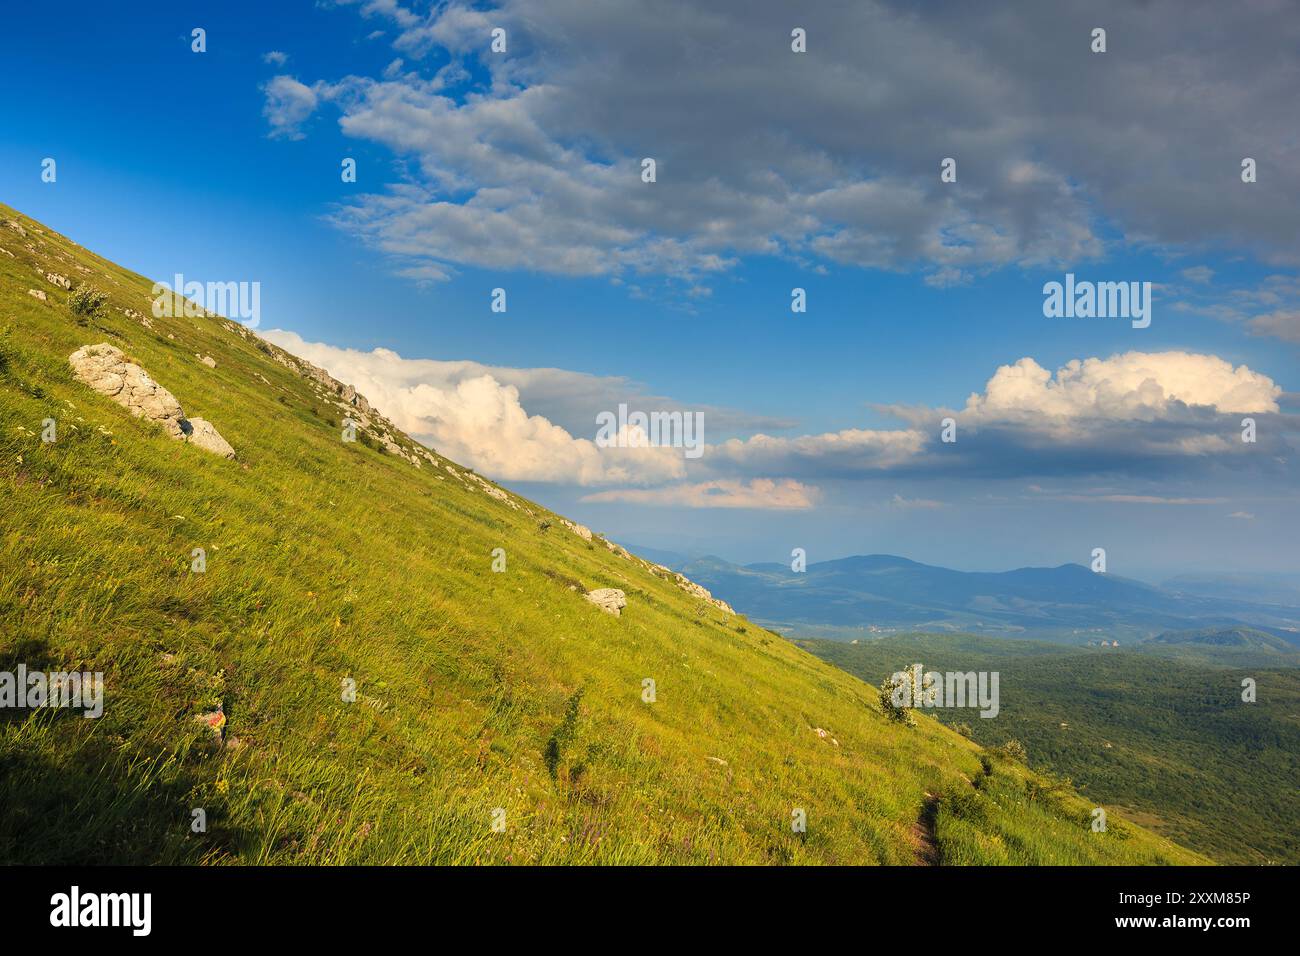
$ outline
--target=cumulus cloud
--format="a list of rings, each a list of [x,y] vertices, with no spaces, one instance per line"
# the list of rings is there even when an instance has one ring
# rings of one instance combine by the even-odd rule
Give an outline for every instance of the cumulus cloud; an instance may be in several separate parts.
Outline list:
[[[1137,473],[1213,467],[1286,468],[1298,423],[1279,412],[1283,391],[1270,377],[1212,355],[1174,351],[1071,360],[1053,373],[1028,356],[997,369],[980,391],[971,394],[963,409],[879,405],[878,410],[900,419],[899,428],[859,429],[786,438],[760,434],[710,447],[704,458],[709,467],[721,473],[779,474],[811,479],[878,477],[882,475],[1000,477],[1058,474],[1088,475],[1128,470]],[[1242,443],[1239,435],[1242,415],[1278,416],[1259,444]],[[957,441],[941,442],[942,420],[955,419]]]
[[[588,503],[621,502],[649,505],[694,508],[717,508],[767,510],[800,510],[811,508],[818,498],[818,490],[791,479],[769,479],[757,478],[745,482],[734,480],[719,480],[649,489],[615,489],[586,495],[581,500]]]
[[[294,332],[269,329],[263,337],[329,371],[335,378],[354,386],[401,429],[449,457],[500,480],[541,481],[582,485],[659,483],[686,477],[683,449],[665,446],[639,448],[637,436],[626,436],[625,447],[600,447],[593,440],[597,434],[596,415],[626,402],[643,411],[698,411],[708,428],[784,424],[769,418],[706,406],[685,409],[681,403],[649,394],[632,380],[549,368],[509,368],[472,362],[405,358],[388,348],[364,351],[305,341]]]
[[[287,62],[289,58],[287,54],[281,51],[277,51],[273,50],[263,54],[262,59],[264,63],[276,66],[284,66]]]
[[[1282,389],[1269,378],[1242,365],[1236,367],[1217,356],[1176,351],[1157,353],[1129,352],[1103,359],[1072,360],[1053,374],[1029,357],[999,368],[982,392],[970,395],[962,417],[963,424],[1034,420],[1055,424],[1076,422],[1149,421],[1161,418],[1181,406],[1204,406],[1220,414],[1277,412]]]
[[[412,181],[356,199],[335,220],[391,253],[438,263],[524,268],[578,276],[641,272],[680,277],[692,285],[753,253],[877,268],[920,269],[934,286],[952,285],[999,266],[1081,261],[1104,254],[1107,231],[1137,245],[1239,246],[1272,261],[1298,262],[1289,198],[1300,190],[1287,116],[1300,78],[1300,22],[1281,4],[1261,3],[1230,11],[1211,1],[1023,3],[999,17],[970,4],[863,1],[800,10],[810,50],[791,54],[787,3],[700,4],[682,0],[611,0],[595,16],[586,0],[504,0],[489,10],[455,0],[419,12],[390,0],[361,3],[364,16],[392,21],[395,51],[413,62],[432,55],[448,61],[432,82],[413,73],[336,79],[330,86],[344,134],[384,144],[418,170]],[[313,107],[308,87],[284,82],[266,89],[273,135],[293,136]],[[1247,189],[1231,185],[1241,157],[1248,152],[1267,173]],[[1089,33],[1101,21],[1126,52],[1090,53]],[[509,56],[488,54],[488,30],[508,29]],[[939,159],[957,159],[958,182],[939,183]],[[658,183],[641,183],[640,160],[658,160]],[[1215,55],[1204,55],[1205,36],[1216,36]]]
[[[897,477],[1003,477],[1153,474],[1172,469],[1245,468],[1288,470],[1299,425],[1278,409],[1282,391],[1269,377],[1214,356],[1183,352],[1131,353],[1070,361],[1052,373],[1028,357],[999,368],[961,410],[895,406],[881,408],[900,419],[896,428],[861,428],[783,437],[762,430],[772,422],[731,409],[694,408],[657,396],[628,379],[549,368],[509,368],[472,362],[406,358],[386,348],[363,351],[307,342],[293,332],[270,330],[264,337],[352,384],[400,428],[448,456],[502,481],[534,481],[581,486],[635,486],[584,500],[676,504],[686,507],[806,507],[823,483]],[[681,448],[648,445],[629,432],[619,448],[596,445],[598,412],[614,412],[622,402],[632,410],[702,412],[706,439],[701,458],[687,460]],[[1239,421],[1248,413],[1266,423],[1256,444],[1241,442]],[[1123,491],[1096,500],[1191,504],[1208,502],[1137,497]],[[898,495],[890,502],[896,508],[936,508],[941,502]],[[710,428],[725,424],[748,435],[709,441]],[[957,419],[957,442],[940,441],[942,418]]]

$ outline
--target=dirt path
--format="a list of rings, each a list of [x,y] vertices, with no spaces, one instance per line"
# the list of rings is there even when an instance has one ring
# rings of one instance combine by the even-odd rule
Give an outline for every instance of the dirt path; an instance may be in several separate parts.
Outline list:
[[[916,822],[912,824],[911,835],[915,850],[915,865],[932,866],[939,864],[939,850],[935,835],[935,822],[938,806],[938,798],[927,791],[921,811]]]

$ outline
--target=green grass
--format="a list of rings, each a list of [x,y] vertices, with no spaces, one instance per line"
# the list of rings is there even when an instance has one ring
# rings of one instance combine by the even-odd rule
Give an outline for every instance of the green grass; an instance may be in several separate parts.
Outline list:
[[[990,747],[1014,738],[1025,745],[1031,767],[1063,776],[1102,805],[1126,808],[1136,820],[1224,864],[1300,863],[1300,672],[1291,668],[1230,669],[1219,663],[1163,659],[1135,649],[1066,648],[1058,645],[967,635],[906,635],[857,644],[801,640],[799,645],[867,680],[876,680],[919,661],[929,670],[999,671],[1001,713],[994,719],[981,719],[973,711],[935,710],[949,724],[966,723],[976,741]],[[1242,680],[1248,676],[1257,682],[1257,702],[1241,701]]]
[[[963,863],[1196,863],[1202,858],[1133,825],[1125,838],[1088,831],[1079,802],[1031,806],[1023,768],[1005,767],[979,819],[954,816],[943,799],[927,819],[927,796],[971,792],[981,773],[980,748],[925,716],[911,730],[886,721],[871,687],[773,634],[691,596],[647,565],[569,532],[544,508],[513,496],[516,508],[493,498],[442,457],[420,468],[383,450],[375,435],[351,444],[340,441],[340,410],[261,341],[216,318],[152,319],[151,330],[122,309],[149,314],[149,283],[0,206],[0,218],[19,218],[29,237],[1,228],[0,306],[0,666],[105,672],[105,715],[94,721],[66,711],[0,712],[0,862],[235,863],[675,863],[912,864],[922,856],[917,829],[932,821],[942,859]],[[112,342],[176,395],[188,414],[209,419],[238,452],[231,462],[173,440],[73,379],[66,357],[80,345]],[[74,316],[66,293],[37,276],[37,267],[91,283],[110,295],[99,317]],[[621,619],[601,613],[572,588],[622,587],[629,601]],[[225,745],[193,719],[220,701],[227,716]],[[190,833],[191,809],[206,809],[208,832]],[[207,548],[207,573],[190,572],[191,551]],[[40,442],[43,419],[57,419],[58,442]],[[492,573],[492,550],[506,549],[508,571]],[[807,833],[791,832],[793,809],[807,811]],[[641,701],[644,677],[656,680],[657,702]],[[357,681],[357,702],[342,700],[345,677]],[[505,809],[505,833],[492,832],[493,809]]]

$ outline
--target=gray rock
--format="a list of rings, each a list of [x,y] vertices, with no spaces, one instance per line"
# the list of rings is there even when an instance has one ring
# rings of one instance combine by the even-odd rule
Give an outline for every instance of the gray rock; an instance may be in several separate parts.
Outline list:
[[[45,302],[48,300],[47,294],[43,291],[39,290],[28,290],[28,294],[32,296],[40,301]]]
[[[193,418],[182,422],[182,428],[185,440],[198,447],[228,459],[235,459],[235,450],[208,421],[200,418]]]
[[[627,603],[625,594],[622,590],[611,588],[600,588],[588,592],[584,595],[587,600],[597,605],[601,610],[616,616],[621,616],[621,609],[625,607]]]
[[[587,541],[592,541],[592,533],[589,528],[561,517],[559,520],[562,525],[575,534]]]
[[[81,347],[69,357],[75,376],[96,391],[112,398],[136,416],[146,418],[159,424],[170,437],[185,440],[215,454],[228,458],[234,458],[234,450],[209,423],[201,419],[187,420],[179,403],[169,391],[154,381],[140,366],[127,362],[121,350],[106,343]]]

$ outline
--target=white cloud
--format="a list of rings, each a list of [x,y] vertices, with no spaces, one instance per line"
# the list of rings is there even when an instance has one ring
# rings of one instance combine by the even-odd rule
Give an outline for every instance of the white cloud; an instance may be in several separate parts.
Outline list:
[[[1212,355],[1172,351],[1159,353],[1128,352],[1103,359],[1072,360],[1053,374],[1029,357],[999,368],[982,392],[970,395],[961,419],[963,423],[1042,421],[1047,424],[1063,422],[1151,421],[1164,417],[1178,406],[1205,406],[1219,413],[1250,413],[1277,412],[1282,389],[1267,376]]]
[[[705,457],[708,464],[714,468],[734,467],[748,472],[827,475],[881,472],[909,461],[923,449],[927,437],[919,429],[847,429],[835,432],[786,438],[760,434],[744,439],[733,439],[709,447]]]
[[[915,509],[932,510],[946,507],[945,503],[937,500],[918,498],[909,499],[899,494],[894,494],[890,502],[891,507],[899,509]]]
[[[296,139],[304,138],[300,126],[314,113],[319,101],[318,89],[310,87],[287,75],[278,75],[262,86],[266,99],[263,112],[271,127],[271,136],[275,138]]]
[[[621,502],[659,506],[769,510],[803,510],[813,507],[819,495],[817,489],[794,480],[754,478],[746,482],[734,480],[719,480],[649,489],[615,489],[586,495],[581,500],[586,503]]]
[[[620,500],[717,507],[803,506],[812,499],[813,483],[903,475],[931,477],[1073,475],[1179,467],[1287,468],[1295,424],[1278,413],[1255,446],[1240,441],[1241,414],[1277,414],[1281,389],[1267,376],[1212,356],[1181,352],[1135,353],[1070,361],[1053,375],[1029,357],[999,368],[962,411],[917,407],[884,407],[903,422],[896,428],[858,428],[780,438],[762,430],[771,422],[730,409],[694,408],[654,395],[629,379],[550,368],[510,368],[465,361],[407,359],[388,349],[361,351],[308,342],[292,332],[270,330],[264,337],[352,384],[400,428],[444,454],[498,480],[548,482],[579,486],[638,485],[590,500]],[[701,459],[686,459],[680,447],[597,447],[597,413],[615,411],[622,402],[631,410],[702,412],[706,442]],[[1120,490],[1105,498],[1090,492],[1085,500],[1194,504],[1211,502],[1171,496],[1145,498]],[[958,442],[939,443],[940,419],[950,413],[958,418]],[[898,495],[889,503],[896,508],[933,508],[944,503]],[[726,426],[749,437],[712,438]]]
[[[399,428],[452,459],[499,480],[553,482],[579,485],[660,483],[685,477],[683,450],[670,447],[598,447],[593,440],[578,437],[544,417],[524,410],[518,385],[501,381],[497,373],[534,384],[543,390],[554,385],[552,372],[562,381],[585,377],[556,370],[494,370],[476,363],[405,359],[387,348],[365,352],[306,342],[293,333],[270,329],[263,337],[323,368],[339,380],[352,385]]]
[[[289,58],[288,54],[281,51],[273,51],[263,54],[262,59],[264,63],[276,66],[284,66],[287,62]]]

